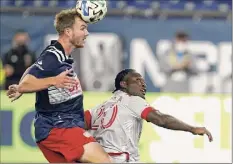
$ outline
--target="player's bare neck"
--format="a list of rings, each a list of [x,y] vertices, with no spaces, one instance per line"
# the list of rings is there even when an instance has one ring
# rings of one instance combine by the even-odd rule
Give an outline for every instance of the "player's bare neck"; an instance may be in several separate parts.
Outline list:
[[[65,52],[65,55],[70,56],[72,51],[73,51],[74,48],[73,45],[71,45],[69,41],[63,37],[61,36],[59,36],[58,42],[61,44]]]

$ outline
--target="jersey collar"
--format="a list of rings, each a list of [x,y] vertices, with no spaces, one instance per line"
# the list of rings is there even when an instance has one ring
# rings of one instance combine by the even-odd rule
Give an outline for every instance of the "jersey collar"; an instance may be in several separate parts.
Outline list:
[[[51,45],[56,47],[58,50],[62,51],[63,54],[66,60],[67,59],[69,58],[65,53],[63,46],[60,44],[62,43],[60,43],[56,40],[51,40]]]

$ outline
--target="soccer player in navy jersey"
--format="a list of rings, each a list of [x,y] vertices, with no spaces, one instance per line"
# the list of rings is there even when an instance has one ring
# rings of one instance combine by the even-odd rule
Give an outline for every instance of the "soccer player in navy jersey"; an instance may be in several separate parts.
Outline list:
[[[11,95],[11,89],[17,87],[18,92],[21,94],[23,93],[36,92],[36,104],[35,102],[36,113],[34,127],[35,125],[35,136],[37,144],[48,161],[54,163],[74,162],[78,161],[82,162],[99,163],[110,163],[111,161],[110,157],[88,132],[85,132],[84,127],[83,95],[81,86],[76,73],[72,71],[72,64],[73,60],[69,57],[74,48],[80,48],[84,47],[86,37],[88,36],[87,24],[82,19],[75,9],[68,9],[62,11],[56,15],[54,25],[58,33],[59,37],[57,41],[52,41],[50,45],[43,51],[37,61],[26,71],[18,85],[10,86],[8,93],[8,96],[17,99],[21,95]]]

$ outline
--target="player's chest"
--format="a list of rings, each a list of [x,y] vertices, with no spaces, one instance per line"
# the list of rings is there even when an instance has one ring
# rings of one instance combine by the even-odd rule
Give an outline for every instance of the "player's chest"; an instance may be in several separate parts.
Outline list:
[[[54,74],[57,75],[58,75],[63,72],[67,70],[73,69],[72,68],[72,64],[67,62],[62,62],[57,68],[53,70]],[[71,75],[70,73],[70,77],[72,75],[74,74],[74,75],[77,73],[73,72],[72,73]]]
[[[57,104],[68,101],[81,95],[83,94],[82,89],[79,78],[78,78],[77,74],[73,71],[68,75],[76,80],[76,84],[71,88],[70,89],[62,88],[57,88],[54,86],[48,88],[48,92],[49,100],[51,104]],[[72,65],[68,64],[64,64],[56,70],[56,74],[59,75],[60,73],[70,69],[72,69]]]

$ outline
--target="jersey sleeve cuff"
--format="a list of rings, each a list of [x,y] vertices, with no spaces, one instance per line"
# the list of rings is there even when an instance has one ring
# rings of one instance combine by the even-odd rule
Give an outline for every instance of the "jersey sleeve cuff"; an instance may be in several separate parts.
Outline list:
[[[146,120],[147,116],[150,112],[154,110],[152,107],[148,107],[144,109],[141,114],[141,118],[145,120]]]

